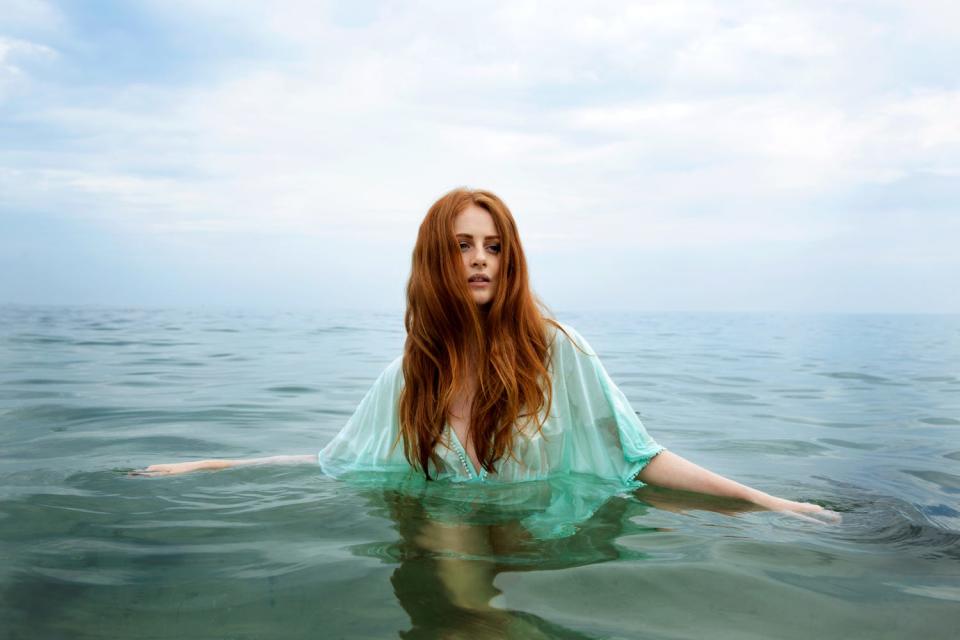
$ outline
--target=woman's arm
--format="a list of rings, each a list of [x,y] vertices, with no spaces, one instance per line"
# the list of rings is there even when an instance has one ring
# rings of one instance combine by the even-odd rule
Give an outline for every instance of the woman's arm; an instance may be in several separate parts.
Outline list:
[[[797,502],[778,498],[726,478],[701,467],[669,451],[662,451],[651,460],[636,477],[640,480],[649,484],[665,488],[738,499],[750,502],[769,510],[811,515],[815,515],[827,521],[839,521],[838,515],[815,504]]]
[[[259,458],[225,460],[221,459],[203,460],[179,463],[150,465],[146,469],[131,471],[130,475],[151,477],[181,474],[201,470],[219,470],[233,467],[266,464],[318,464],[318,459],[316,453],[306,455],[283,455]]]

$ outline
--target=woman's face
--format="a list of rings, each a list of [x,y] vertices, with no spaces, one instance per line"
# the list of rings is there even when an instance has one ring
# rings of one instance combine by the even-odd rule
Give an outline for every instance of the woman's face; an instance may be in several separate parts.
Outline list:
[[[493,298],[497,288],[501,247],[499,235],[492,217],[486,210],[472,203],[457,215],[453,223],[462,258],[468,285],[474,300],[479,306],[489,303]]]

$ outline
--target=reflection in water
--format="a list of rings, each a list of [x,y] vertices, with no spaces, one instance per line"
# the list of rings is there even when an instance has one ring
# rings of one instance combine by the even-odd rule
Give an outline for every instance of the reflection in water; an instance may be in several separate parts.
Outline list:
[[[248,468],[229,473],[151,481],[131,480],[123,473],[78,473],[62,479],[35,473],[13,479],[0,506],[0,536],[7,548],[0,602],[0,637],[209,638],[403,637],[538,638],[673,636],[678,624],[710,625],[714,637],[903,637],[904,624],[919,638],[953,637],[956,626],[958,531],[938,526],[912,504],[845,486],[831,496],[845,517],[842,526],[821,526],[774,515],[724,517],[751,509],[751,505],[650,488],[624,493],[579,478],[517,486],[407,486],[343,483],[315,477],[306,469]],[[785,617],[803,624],[777,626]]]
[[[460,500],[443,506],[439,494],[425,497],[401,490],[370,490],[365,493],[372,511],[390,518],[401,539],[391,544],[368,544],[352,547],[355,554],[375,556],[399,565],[390,578],[397,600],[410,617],[412,628],[399,634],[405,638],[583,638],[594,637],[559,625],[532,614],[512,609],[495,583],[498,575],[508,572],[558,570],[622,559],[642,560],[645,555],[617,546],[617,540],[624,535],[658,532],[663,529],[635,525],[634,518],[646,514],[649,506],[680,512],[690,509],[704,509],[729,514],[753,509],[749,504],[645,487],[627,495],[610,495],[581,523],[567,523],[570,535],[540,538],[524,524],[536,522],[538,514],[528,514],[515,507],[507,509],[483,499],[467,504]],[[541,499],[547,491],[550,504],[568,504],[577,497],[573,486],[555,483],[531,483]]]

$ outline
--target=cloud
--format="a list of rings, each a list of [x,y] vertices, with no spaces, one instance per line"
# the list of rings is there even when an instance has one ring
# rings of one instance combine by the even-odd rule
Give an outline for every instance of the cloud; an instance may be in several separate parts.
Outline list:
[[[6,32],[28,32],[47,34],[54,32],[63,26],[63,19],[61,14],[51,3],[40,0],[5,0],[3,13],[0,17],[0,29]]]
[[[49,61],[55,59],[57,54],[52,48],[24,40],[0,37],[0,106],[19,92],[23,91],[29,83],[28,74],[24,67],[38,61]]]
[[[783,5],[749,2],[554,3],[546,13],[538,2],[484,3],[361,3],[337,7],[312,3],[156,2],[113,12],[21,2],[0,29],[0,129],[11,142],[0,151],[0,212],[54,212],[131,235],[146,234],[201,252],[213,233],[246,238],[304,238],[355,246],[374,254],[389,246],[391,262],[407,252],[422,211],[444,190],[460,184],[493,188],[512,205],[530,249],[544,256],[562,254],[571,241],[589,251],[675,252],[694,261],[708,254],[804,250],[852,244],[863,214],[883,194],[939,230],[956,194],[942,189],[937,197],[895,197],[929,185],[917,176],[956,176],[960,167],[960,93],[949,62],[957,52],[956,28],[935,17],[955,11],[950,4],[866,3]],[[897,234],[876,233],[866,251],[887,253]],[[922,232],[888,221],[890,232],[913,234],[912,247],[923,246]]]

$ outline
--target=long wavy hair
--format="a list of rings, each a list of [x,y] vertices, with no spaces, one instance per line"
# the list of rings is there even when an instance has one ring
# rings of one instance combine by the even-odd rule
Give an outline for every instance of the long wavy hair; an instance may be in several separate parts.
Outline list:
[[[542,306],[530,290],[526,261],[512,214],[504,203],[490,191],[460,188],[447,193],[431,206],[420,227],[412,258],[412,269],[407,287],[406,332],[403,365],[404,386],[399,399],[400,434],[407,460],[430,480],[429,461],[440,464],[436,453],[455,395],[465,389],[471,373],[478,378],[470,412],[469,432],[481,466],[492,473],[496,462],[511,453],[517,428],[540,430],[552,404],[547,325],[560,326],[541,312]],[[472,203],[490,213],[499,235],[501,248],[498,282],[493,299],[481,308],[472,298],[454,228],[455,217]]]

